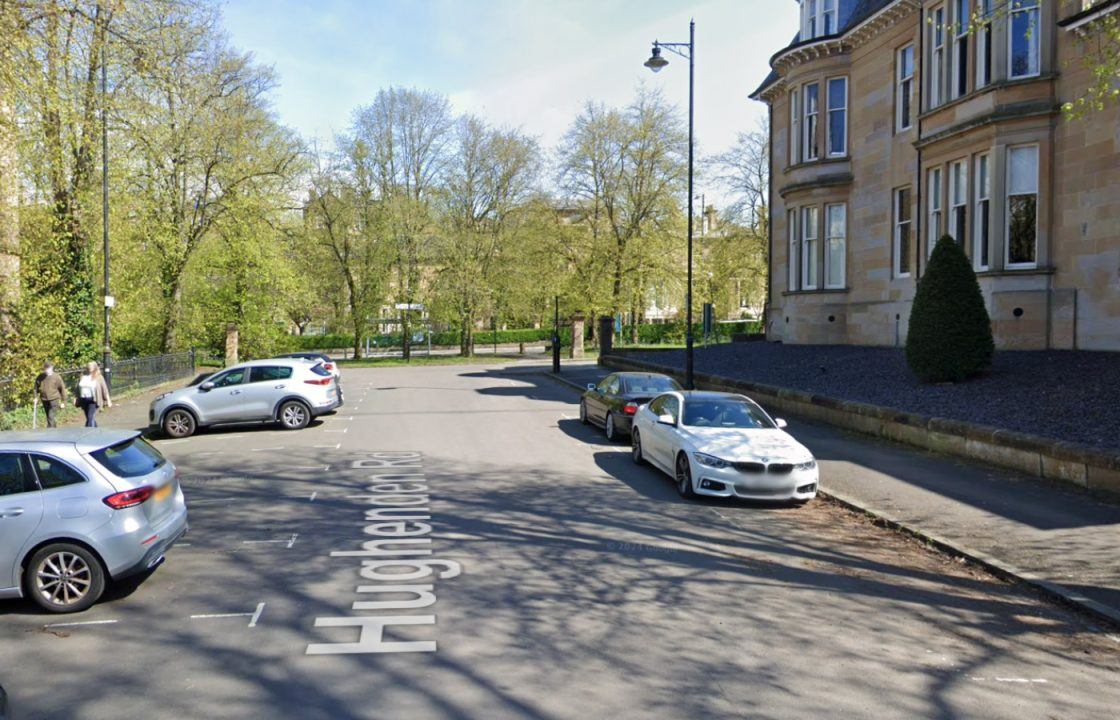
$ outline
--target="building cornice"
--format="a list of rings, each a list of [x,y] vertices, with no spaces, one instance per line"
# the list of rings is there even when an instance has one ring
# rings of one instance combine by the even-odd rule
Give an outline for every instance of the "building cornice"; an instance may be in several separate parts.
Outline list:
[[[918,140],[914,142],[914,147],[920,150],[924,149],[931,145],[962,134],[974,129],[1006,121],[1012,121],[1059,114],[1061,110],[1060,106],[1048,101],[1031,101],[999,106],[992,112],[986,115],[968,120]]]
[[[773,83],[755,92],[751,98],[770,102],[786,88],[787,84],[784,77],[792,69],[802,64],[824,57],[848,54],[901,20],[920,10],[922,0],[897,0],[858,24],[842,33],[796,43],[775,53],[770,60],[770,67],[780,75]]]
[[[778,190],[779,195],[784,199],[788,195],[799,191],[823,188],[837,187],[850,185],[855,180],[851,173],[833,173],[835,174],[822,175],[807,181],[786,185]]]

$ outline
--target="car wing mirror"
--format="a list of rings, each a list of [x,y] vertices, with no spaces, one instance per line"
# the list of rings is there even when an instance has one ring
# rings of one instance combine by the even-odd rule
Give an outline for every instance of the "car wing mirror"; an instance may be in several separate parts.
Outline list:
[[[658,423],[668,425],[675,426],[676,422],[673,416],[666,414],[658,416]]]
[[[206,392],[213,390],[215,386],[214,382],[210,381],[207,381],[202,383],[199,387],[201,391]]]
[[[788,425],[787,421],[781,418],[775,418],[775,423],[778,429],[785,429]]]

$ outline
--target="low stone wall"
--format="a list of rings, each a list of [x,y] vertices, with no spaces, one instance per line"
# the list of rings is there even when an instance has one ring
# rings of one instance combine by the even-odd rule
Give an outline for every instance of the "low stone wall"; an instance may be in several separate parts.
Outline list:
[[[942,453],[980,461],[1032,475],[1070,482],[1089,489],[1120,493],[1120,455],[1081,445],[955,420],[931,417],[864,403],[855,402],[769,385],[702,373],[695,373],[697,388],[747,394],[771,411],[803,419],[812,420]],[[683,379],[683,370],[629,357],[611,355],[598,358],[600,364],[611,369],[653,371]]]

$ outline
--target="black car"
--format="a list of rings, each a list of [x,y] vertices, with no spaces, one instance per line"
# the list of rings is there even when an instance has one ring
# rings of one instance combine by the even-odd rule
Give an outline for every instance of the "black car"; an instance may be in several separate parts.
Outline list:
[[[636,372],[621,372],[609,375],[596,385],[590,383],[580,402],[580,419],[584,424],[591,423],[604,427],[608,440],[616,440],[623,434],[629,434],[632,418],[640,406],[661,393],[682,389],[676,380],[666,375]]]

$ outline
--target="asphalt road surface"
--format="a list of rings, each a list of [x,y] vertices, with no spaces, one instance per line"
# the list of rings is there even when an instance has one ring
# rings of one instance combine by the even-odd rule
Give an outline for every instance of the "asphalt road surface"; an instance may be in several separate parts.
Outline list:
[[[1120,707],[1120,638],[1079,617],[819,501],[801,508],[678,499],[668,479],[631,463],[626,445],[608,445],[597,430],[578,424],[575,392],[544,377],[513,374],[508,367],[451,367],[349,369],[345,378],[348,406],[299,433],[257,428],[216,431],[158,445],[181,468],[191,514],[191,531],[157,571],[78,616],[48,617],[21,601],[0,602],[0,682],[10,694],[16,718],[717,718],[1108,718]]]

